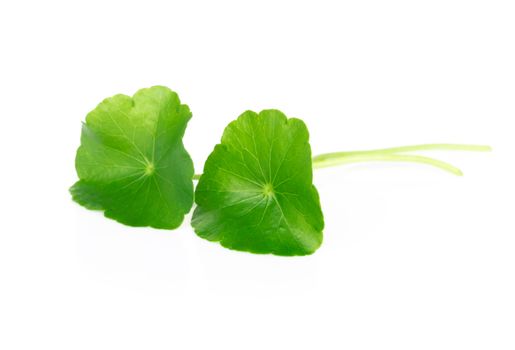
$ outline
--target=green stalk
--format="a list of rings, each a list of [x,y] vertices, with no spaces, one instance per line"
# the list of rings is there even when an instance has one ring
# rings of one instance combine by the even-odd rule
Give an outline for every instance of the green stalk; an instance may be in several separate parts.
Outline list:
[[[419,145],[414,145],[380,149],[359,151],[336,152],[317,155],[313,159],[313,161],[318,161],[330,158],[340,157],[354,155],[383,154],[404,153],[408,152],[421,151],[444,150],[449,151],[466,151],[487,152],[492,150],[490,146],[482,145],[449,144],[423,144]]]
[[[462,176],[463,174],[461,170],[445,162],[427,157],[414,155],[382,154],[377,154],[349,155],[329,157],[322,160],[318,159],[313,159],[313,168],[320,168],[329,167],[337,165],[349,164],[363,162],[379,161],[396,162],[408,162],[425,164],[434,166],[458,176]]]

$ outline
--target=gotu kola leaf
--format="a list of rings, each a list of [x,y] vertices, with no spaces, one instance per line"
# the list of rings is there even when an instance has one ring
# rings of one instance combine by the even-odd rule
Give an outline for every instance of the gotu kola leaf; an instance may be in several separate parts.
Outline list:
[[[197,234],[201,237],[211,241],[218,241],[226,248],[257,253],[269,253],[279,255],[305,255],[313,253],[322,243],[323,218],[318,193],[312,182],[312,162],[307,128],[301,120],[293,118],[287,119],[285,115],[277,110],[264,110],[258,114],[249,110],[226,127],[221,141],[207,159],[195,193],[197,207],[193,215],[192,224]]]
[[[76,155],[76,169],[80,180],[70,189],[74,200],[87,208],[104,210],[105,216],[131,226],[149,226],[157,228],[177,228],[193,205],[193,164],[181,141],[191,113],[187,105],[181,104],[177,94],[165,87],[156,86],[140,90],[132,97],[120,94],[104,100],[93,111],[88,114],[82,128],[81,143]]]

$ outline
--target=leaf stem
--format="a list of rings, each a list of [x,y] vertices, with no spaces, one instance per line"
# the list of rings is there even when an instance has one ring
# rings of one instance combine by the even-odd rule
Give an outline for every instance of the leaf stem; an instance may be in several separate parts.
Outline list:
[[[417,155],[389,154],[365,154],[361,155],[347,155],[338,157],[328,158],[321,160],[313,160],[313,168],[321,168],[352,163],[376,161],[399,162],[405,162],[420,163],[434,166],[458,176],[462,176],[463,174],[461,170],[445,162],[431,158]]]
[[[482,145],[447,144],[423,144],[416,145],[361,151],[339,152],[329,153],[318,155],[313,158],[313,168],[320,168],[343,164],[372,161],[410,162],[419,163],[435,166],[459,176],[463,175],[461,170],[445,162],[435,159],[429,157],[403,154],[407,152],[436,150],[459,151],[473,151],[486,152],[491,151],[491,146]]]
[[[484,145],[449,144],[422,144],[418,145],[414,145],[380,149],[356,151],[338,152],[329,153],[317,155],[313,159],[314,162],[339,157],[354,155],[383,154],[405,153],[407,152],[420,151],[442,150],[451,151],[465,151],[488,152],[492,150],[490,146]]]

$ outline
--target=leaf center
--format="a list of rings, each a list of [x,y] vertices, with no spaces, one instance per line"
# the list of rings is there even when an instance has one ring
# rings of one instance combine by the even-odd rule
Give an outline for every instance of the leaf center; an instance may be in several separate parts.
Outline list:
[[[273,185],[269,183],[266,183],[263,187],[263,189],[262,190],[264,195],[268,197],[272,197],[273,196],[275,192],[274,191]]]
[[[153,174],[154,174],[155,170],[155,166],[154,166],[153,162],[147,162],[145,169],[145,175],[149,176]]]

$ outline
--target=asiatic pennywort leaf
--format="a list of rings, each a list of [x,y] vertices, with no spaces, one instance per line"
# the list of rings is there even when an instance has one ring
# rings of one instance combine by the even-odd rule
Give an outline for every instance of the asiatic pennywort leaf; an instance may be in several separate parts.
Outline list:
[[[131,226],[149,226],[157,228],[175,228],[181,224],[185,214],[189,212],[193,203],[193,164],[181,141],[191,114],[189,107],[181,103],[176,93],[165,87],[157,86],[140,90],[132,97],[120,94],[106,99],[88,114],[82,128],[81,144],[77,151],[75,165],[80,180],[70,189],[74,200],[85,207],[104,211],[105,216]]]
[[[312,182],[312,162],[307,128],[301,120],[293,118],[287,119],[285,115],[277,110],[264,110],[258,114],[249,110],[226,127],[221,140],[207,160],[195,192],[197,207],[194,212],[192,222],[195,232],[201,237],[211,241],[218,241],[226,248],[257,253],[269,253],[279,255],[305,255],[313,253],[322,243],[322,232],[324,224],[318,193]]]

